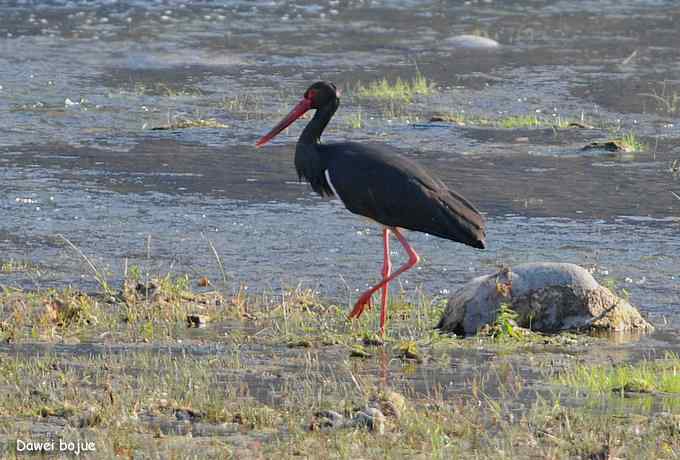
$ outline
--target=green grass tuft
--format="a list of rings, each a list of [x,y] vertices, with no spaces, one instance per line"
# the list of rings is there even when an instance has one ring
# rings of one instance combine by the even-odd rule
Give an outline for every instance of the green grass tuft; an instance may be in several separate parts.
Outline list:
[[[385,78],[377,81],[371,82],[365,86],[360,83],[357,88],[356,92],[359,97],[375,99],[386,101],[407,103],[412,102],[417,95],[428,96],[434,94],[434,84],[421,74],[417,73],[415,77],[410,81],[405,81],[398,77],[395,82],[391,82]]]
[[[544,125],[544,124],[537,116],[533,115],[520,115],[516,116],[509,116],[499,119],[497,123],[499,127],[508,129],[527,128],[537,128]]]
[[[495,335],[496,338],[500,338],[504,337],[511,338],[519,338],[522,336],[518,331],[518,327],[516,321],[518,314],[513,310],[510,305],[506,303],[501,303],[495,323],[497,331]]]
[[[468,115],[461,112],[450,112],[446,113],[439,113],[431,117],[430,121],[435,122],[442,122],[453,123],[461,125],[488,126],[500,128],[511,129],[557,128],[562,129],[573,127],[587,127],[581,122],[560,116],[552,117],[548,117],[538,116],[534,114],[518,115],[510,115],[497,118],[488,118],[480,116]]]
[[[0,258],[0,274],[7,274],[25,272],[32,272],[37,271],[37,266],[29,261],[23,260],[14,260],[16,259],[2,260]]]
[[[214,118],[209,118],[205,119],[199,118],[195,119],[187,118],[177,118],[167,125],[152,128],[152,130],[171,130],[180,129],[203,128],[228,128],[229,126],[220,122]]]
[[[624,134],[621,138],[617,139],[618,141],[626,152],[640,152],[645,150],[645,144],[641,142],[637,136],[631,131],[627,132],[629,133]]]
[[[347,125],[352,129],[360,129],[364,127],[364,113],[360,110],[352,113],[347,117]]]
[[[614,391],[648,393],[658,392],[675,394],[680,393],[680,359],[677,354],[669,353],[664,359],[654,360],[644,360],[635,364],[611,365],[583,365],[568,370],[558,376],[557,383],[587,389],[594,392],[610,392]]]

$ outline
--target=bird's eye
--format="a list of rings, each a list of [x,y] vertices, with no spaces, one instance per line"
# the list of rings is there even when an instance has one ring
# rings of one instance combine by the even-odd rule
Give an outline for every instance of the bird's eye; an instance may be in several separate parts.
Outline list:
[[[309,90],[308,90],[306,95],[305,96],[306,99],[315,100],[317,93],[317,91],[315,90],[311,89]]]

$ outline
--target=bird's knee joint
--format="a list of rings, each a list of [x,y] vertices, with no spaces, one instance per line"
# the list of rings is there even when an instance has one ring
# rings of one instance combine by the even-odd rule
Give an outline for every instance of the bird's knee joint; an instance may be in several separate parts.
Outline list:
[[[385,277],[389,276],[389,275],[391,271],[391,265],[389,264],[387,264],[383,266],[382,274],[384,278]]]

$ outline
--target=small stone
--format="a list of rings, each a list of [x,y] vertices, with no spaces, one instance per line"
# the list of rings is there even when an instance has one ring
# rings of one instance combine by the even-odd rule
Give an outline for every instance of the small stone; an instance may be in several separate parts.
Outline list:
[[[603,150],[611,152],[628,152],[631,150],[619,140],[610,140],[606,141],[600,142],[595,141],[588,144],[581,149],[585,151],[588,150]]]
[[[136,283],[135,290],[137,294],[142,296],[146,298],[150,298],[154,296],[154,295],[158,290],[158,285],[153,282],[150,282],[146,285],[142,283]]]
[[[75,416],[70,418],[69,421],[70,424],[75,427],[80,428],[92,427],[98,425],[102,422],[102,417],[98,410],[94,407],[90,407],[80,416]]]
[[[188,327],[202,328],[206,326],[210,319],[206,315],[194,314],[190,314],[186,316]]]
[[[73,416],[75,413],[75,408],[67,403],[62,404],[64,405],[51,407],[49,406],[43,406],[40,410],[40,415],[43,417],[58,417],[67,418]]]
[[[309,348],[313,345],[312,344],[309,340],[303,339],[299,339],[301,340],[296,340],[288,342],[287,347],[290,348]]]
[[[494,49],[500,46],[498,42],[489,38],[476,35],[466,34],[450,37],[444,41],[447,45],[462,49],[472,49],[476,50],[485,49]]]
[[[377,346],[379,347],[384,346],[385,343],[383,339],[377,336],[366,336],[368,337],[364,337],[362,341],[364,345],[369,346]]]
[[[197,285],[200,287],[207,287],[211,286],[210,280],[205,276],[202,277],[198,279]]]
[[[375,408],[366,408],[356,414],[352,420],[352,425],[356,427],[364,427],[372,432],[376,432],[380,434],[384,434],[385,415],[381,411]]]
[[[593,129],[594,127],[590,125],[580,122],[571,122],[568,124],[568,128],[588,129]]]
[[[203,418],[203,414],[192,409],[188,408],[175,408],[174,413],[175,417],[180,421],[188,421],[192,422]]]
[[[405,341],[399,345],[397,352],[397,356],[405,360],[414,361],[418,363],[422,363],[423,359],[418,350],[416,342],[412,341]]]
[[[391,417],[396,419],[400,419],[402,414],[406,407],[406,399],[399,393],[392,391],[388,391],[384,393],[373,397],[370,402],[370,406],[378,409],[387,417]]]
[[[350,357],[365,358],[369,358],[372,356],[371,353],[367,352],[363,347],[359,346],[356,346],[351,349],[350,353]]]
[[[316,412],[309,426],[309,431],[330,430],[340,428],[346,425],[346,421],[345,417],[337,412],[330,410]]]

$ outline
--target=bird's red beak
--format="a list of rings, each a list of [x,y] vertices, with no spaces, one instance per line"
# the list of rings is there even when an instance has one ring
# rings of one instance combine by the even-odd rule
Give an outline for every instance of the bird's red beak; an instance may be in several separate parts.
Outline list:
[[[310,109],[313,102],[311,99],[303,98],[274,128],[256,142],[256,147],[261,147],[272,139]]]

